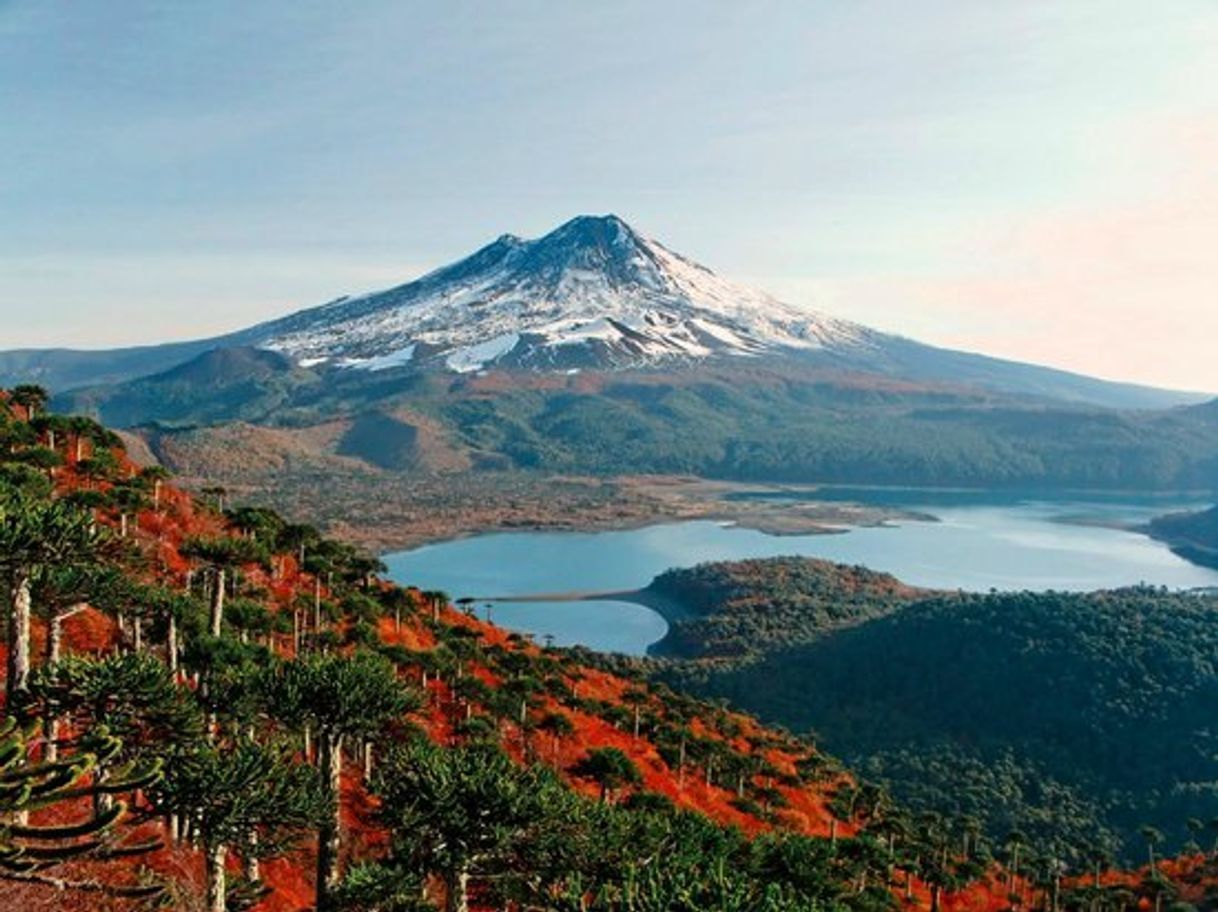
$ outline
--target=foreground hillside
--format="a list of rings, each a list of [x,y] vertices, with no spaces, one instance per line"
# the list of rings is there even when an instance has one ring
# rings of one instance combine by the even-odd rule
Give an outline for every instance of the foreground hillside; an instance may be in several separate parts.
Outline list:
[[[690,618],[674,623],[660,650],[685,661],[664,663],[655,673],[672,684],[736,704],[799,731],[816,730],[824,743],[912,806],[973,819],[996,839],[1017,830],[1041,840],[1052,839],[1079,860],[1101,847],[1129,858],[1143,852],[1142,826],[1153,825],[1173,850],[1204,837],[1189,821],[1218,819],[1218,738],[1212,713],[1218,704],[1218,597],[1142,588],[1092,593],[939,594],[914,590],[883,574],[806,559],[786,558],[704,566],[665,573],[651,587],[690,610]]]

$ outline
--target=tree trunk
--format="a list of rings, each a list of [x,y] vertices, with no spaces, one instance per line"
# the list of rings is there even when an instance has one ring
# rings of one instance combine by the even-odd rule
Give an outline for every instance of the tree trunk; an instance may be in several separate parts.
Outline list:
[[[932,884],[930,890],[930,895],[931,901],[930,912],[939,912],[941,905],[940,901],[942,889],[938,884]]]
[[[242,849],[243,872],[246,880],[252,882],[260,881],[260,862],[257,856],[258,834],[256,830],[251,828],[245,839],[245,844]]]
[[[227,848],[223,844],[217,845],[210,845],[206,846],[206,907],[209,912],[226,912],[226,872],[225,865],[227,853]]]
[[[468,885],[470,877],[468,866],[463,866],[447,879],[446,887],[445,912],[468,912],[469,908],[468,897]]]
[[[134,652],[138,653],[142,652],[142,618],[138,616],[133,618],[133,648]]]
[[[313,610],[314,616],[313,621],[314,631],[315,635],[320,633],[321,629],[321,580],[319,574],[314,581],[314,603]]]
[[[57,664],[61,657],[64,615],[54,611],[48,623],[45,657],[45,663],[48,668]],[[57,741],[59,729],[59,717],[51,711],[43,719],[45,745],[43,757],[48,762],[53,763],[58,760],[58,748]]]
[[[319,734],[320,766],[323,784],[331,799],[331,812],[319,828],[318,837],[317,872],[317,906],[320,912],[330,909],[332,892],[340,881],[341,810],[342,735],[324,731]]]
[[[19,569],[10,579],[10,609],[8,619],[7,693],[6,709],[11,714],[19,707],[28,688],[30,671],[30,654],[31,594],[29,573]]]
[[[102,791],[95,791],[93,795],[93,808],[95,817],[99,817],[110,810],[113,806],[114,798],[112,794]],[[98,762],[94,774],[94,783],[99,785],[105,783],[109,778],[109,771],[107,767]]]
[[[225,597],[225,582],[226,572],[224,567],[215,567],[215,579],[210,609],[209,628],[211,636],[218,638],[221,634]]]
[[[177,629],[176,618],[171,612],[167,619],[166,652],[166,659],[169,670],[176,681],[178,669],[178,654]]]

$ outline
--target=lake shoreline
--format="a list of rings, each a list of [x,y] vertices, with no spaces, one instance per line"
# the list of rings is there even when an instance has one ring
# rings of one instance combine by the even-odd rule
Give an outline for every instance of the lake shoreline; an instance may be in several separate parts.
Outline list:
[[[395,554],[487,535],[525,533],[590,533],[632,531],[687,521],[708,521],[754,531],[774,537],[845,534],[855,529],[889,526],[905,522],[938,522],[938,518],[931,513],[892,506],[864,504],[830,499],[818,500],[811,496],[835,486],[807,483],[759,483],[712,480],[685,476],[631,476],[614,479],[631,509],[613,513],[590,511],[559,512],[529,521],[481,522],[467,526],[459,521],[434,521],[434,531],[414,532],[407,536],[377,536],[367,542],[378,555]],[[794,501],[781,499],[784,493],[810,497],[806,500]]]
[[[914,587],[954,591],[1089,591],[1148,584],[1188,590],[1218,586],[1218,577],[1127,527],[1149,519],[1146,504],[1024,503],[926,509],[913,501],[912,510],[936,509],[940,522],[878,522],[845,534],[806,533],[802,536],[776,536],[743,526],[705,519],[666,521],[658,518],[615,529],[568,535],[551,530],[483,535],[385,556],[393,579],[495,605],[495,621],[510,628],[611,651],[653,655],[663,651],[664,628],[691,617],[690,609],[650,589],[653,580],[668,569],[701,563],[785,556],[809,557],[888,572]]]

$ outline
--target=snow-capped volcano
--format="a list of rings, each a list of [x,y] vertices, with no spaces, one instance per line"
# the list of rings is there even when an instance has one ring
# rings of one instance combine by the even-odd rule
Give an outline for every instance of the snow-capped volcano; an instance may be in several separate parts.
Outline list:
[[[535,241],[506,234],[467,258],[393,289],[332,302],[261,327],[261,346],[280,352],[302,364],[379,369],[413,363],[464,372],[490,366],[539,369],[622,368],[723,356],[751,356],[771,351],[866,347],[875,333],[861,326],[788,306],[757,290],[731,282],[643,236],[615,215],[577,217]]]
[[[219,337],[110,351],[30,350],[0,352],[0,382],[39,382],[62,390],[114,384],[113,396],[125,396],[123,384],[145,377],[180,383],[179,367],[201,359],[192,370],[197,377],[243,375],[254,387],[267,382],[264,373],[304,368],[311,378],[341,386],[360,385],[370,372],[390,369],[467,372],[490,368],[553,371],[681,368],[715,361],[718,374],[762,359],[788,376],[856,375],[991,391],[997,394],[1071,401],[1111,407],[1145,408],[1200,402],[1206,396],[1102,381],[1048,368],[935,347],[785,304],[759,291],[729,281],[644,236],[615,216],[579,216],[535,241],[506,234],[464,259],[390,290],[342,299]],[[224,359],[229,349],[249,350],[235,359]],[[393,383],[372,386],[387,395]]]

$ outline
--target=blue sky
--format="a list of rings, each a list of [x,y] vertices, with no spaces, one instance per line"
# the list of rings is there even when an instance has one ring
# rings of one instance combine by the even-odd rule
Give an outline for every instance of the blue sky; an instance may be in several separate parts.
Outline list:
[[[1049,363],[1106,376],[1218,391],[1218,254],[1218,4],[1210,0],[1012,0],[780,2],[259,2],[0,2],[0,348],[65,344],[92,347],[209,335],[355,291],[395,284],[474,249],[502,232],[536,235],[579,212],[613,212],[683,253],[789,300],[934,342]]]

